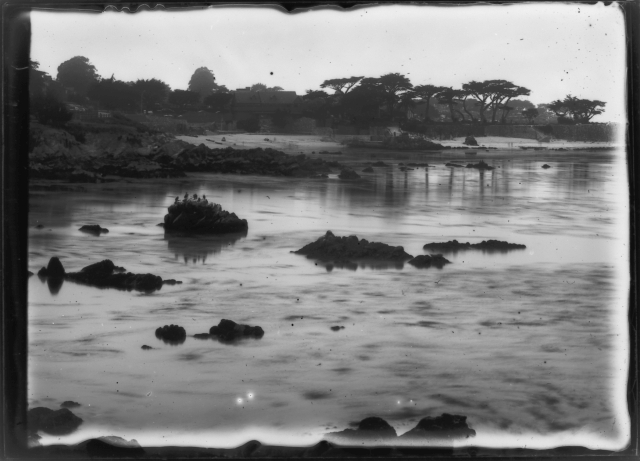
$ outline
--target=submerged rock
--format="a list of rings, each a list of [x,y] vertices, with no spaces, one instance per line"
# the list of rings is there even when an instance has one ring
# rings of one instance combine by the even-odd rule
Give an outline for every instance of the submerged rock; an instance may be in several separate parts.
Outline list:
[[[124,268],[116,266],[111,260],[105,260],[85,267],[78,272],[72,273],[68,273],[66,278],[75,282],[102,288],[113,288],[130,291],[133,290],[147,292],[151,292],[160,289],[163,283],[162,278],[152,274],[142,274],[124,273]]]
[[[347,169],[343,169],[339,175],[337,176],[341,179],[350,180],[360,179],[361,177],[353,170]]]
[[[487,164],[483,161],[478,162],[480,163],[474,164],[470,163],[466,165],[466,168],[472,168],[482,170],[491,170],[495,169],[495,168]]]
[[[149,293],[161,288],[164,282],[161,277],[151,274],[135,274],[128,272],[125,273],[125,268],[116,266],[111,260],[106,260],[86,266],[78,272],[71,272],[67,273],[57,257],[52,257],[49,262],[47,268],[43,268],[38,272],[38,276],[42,279],[46,279],[52,293],[57,293],[64,280],[69,280],[78,283],[101,288],[113,288],[130,291],[133,290]]]
[[[84,225],[78,229],[82,232],[89,233],[95,235],[100,235],[103,233],[108,233],[109,229],[103,228],[99,225]]]
[[[156,329],[155,334],[156,337],[166,343],[174,345],[181,344],[186,340],[186,332],[184,328],[180,326],[171,324],[172,325],[165,325]]]
[[[362,172],[368,173],[372,173],[374,172],[373,168],[369,167],[367,167],[363,169]]]
[[[379,417],[368,417],[359,422],[357,429],[347,429],[337,432],[331,432],[325,435],[326,440],[340,444],[344,444],[368,442],[368,443],[393,442],[397,437],[396,430],[386,421]]]
[[[81,404],[77,402],[73,401],[65,401],[59,405],[63,408],[73,408],[81,406]]]
[[[63,408],[55,411],[45,407],[37,407],[27,411],[28,431],[34,433],[40,431],[53,435],[64,435],[69,434],[75,431],[83,421],[83,420],[74,414],[67,408]]]
[[[329,230],[324,236],[296,251],[293,253],[304,255],[308,258],[312,258],[325,261],[346,261],[354,259],[389,260],[404,261],[414,257],[406,253],[401,245],[395,247],[379,242],[369,242],[364,239],[359,239],[354,235],[347,237],[337,237]]]
[[[164,218],[164,227],[165,231],[182,231],[217,234],[219,233],[246,232],[248,228],[247,220],[238,218],[235,213],[231,213],[222,209],[221,205],[208,202],[205,198],[200,199],[195,196],[191,198],[186,195],[182,201],[178,200],[168,208],[168,213]]]
[[[420,255],[408,261],[408,263],[418,268],[427,268],[431,267],[442,268],[446,264],[452,263],[441,255],[443,254],[435,254],[433,255]]]
[[[462,243],[455,240],[445,242],[437,242],[425,244],[422,249],[436,250],[452,252],[471,249],[478,249],[490,252],[495,251],[502,252],[520,249],[525,249],[526,245],[510,243],[505,241],[489,240],[474,244],[470,244],[469,242]]]
[[[382,161],[378,161],[373,163],[372,162],[372,166],[379,167],[384,167],[391,166]]]
[[[468,146],[476,146],[478,145],[478,141],[472,136],[467,136],[464,140],[463,144],[465,144]]]
[[[253,326],[238,324],[232,320],[222,319],[217,326],[210,327],[209,335],[216,336],[220,341],[229,342],[246,337],[252,337],[258,339],[262,338],[264,335],[264,330],[259,326]]]
[[[467,416],[455,415],[444,413],[440,416],[434,417],[426,417],[419,421],[416,427],[401,436],[400,439],[404,440],[447,439],[452,439],[467,438],[475,436],[476,432],[467,425]]]

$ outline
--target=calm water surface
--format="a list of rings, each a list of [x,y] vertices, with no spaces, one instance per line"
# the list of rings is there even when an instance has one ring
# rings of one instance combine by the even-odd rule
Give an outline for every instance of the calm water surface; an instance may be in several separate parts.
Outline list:
[[[402,172],[397,167],[377,168],[358,182],[205,174],[174,180],[141,180],[84,186],[87,192],[30,192],[29,267],[34,273],[56,255],[70,272],[107,258],[131,272],[155,274],[184,281],[151,294],[92,288],[65,281],[57,293],[35,275],[29,281],[29,405],[56,408],[64,400],[75,400],[83,405],[73,411],[85,420],[77,432],[64,438],[45,436],[42,443],[75,442],[97,435],[116,435],[150,445],[236,446],[254,438],[266,443],[301,445],[317,442],[325,432],[341,430],[370,415],[382,416],[402,434],[424,416],[448,413],[464,414],[477,433],[474,444],[525,447],[572,445],[621,449],[629,437],[629,419],[626,409],[628,250],[628,192],[624,153],[537,157],[486,160],[497,168],[488,172],[443,167],[446,159],[430,160],[434,167]],[[360,265],[356,271],[325,266],[291,253],[328,231],[403,246],[408,253],[419,256],[425,243],[455,239],[476,243],[490,238],[525,244],[527,249],[498,254],[473,251],[444,254],[453,263],[441,269]],[[168,205],[186,192],[203,195],[250,222],[247,236],[207,237],[166,237],[160,226]],[[231,346],[190,336],[207,331],[222,318],[264,327],[265,337]],[[189,335],[183,344],[171,347],[154,338],[155,328],[170,323],[182,325]],[[111,231],[99,237],[78,232],[79,226],[96,222]],[[329,328],[337,324],[346,327],[336,333]],[[155,350],[140,350],[145,343]]]

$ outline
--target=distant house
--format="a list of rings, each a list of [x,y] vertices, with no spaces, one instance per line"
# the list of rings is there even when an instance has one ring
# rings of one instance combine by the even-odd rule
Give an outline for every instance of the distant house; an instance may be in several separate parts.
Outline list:
[[[301,110],[300,106],[302,99],[293,91],[275,91],[271,90],[259,91],[251,91],[248,89],[238,89],[234,94],[234,98],[231,105],[231,112],[234,120],[238,121],[264,117],[271,117],[278,113],[282,113],[293,116],[301,116]]]

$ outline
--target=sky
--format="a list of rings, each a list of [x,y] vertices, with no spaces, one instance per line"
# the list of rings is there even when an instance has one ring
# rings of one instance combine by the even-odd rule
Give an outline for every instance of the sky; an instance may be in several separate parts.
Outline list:
[[[607,103],[605,113],[592,119],[601,122],[624,122],[626,73],[624,15],[616,4],[527,3],[512,5],[437,6],[433,5],[387,5],[355,8],[350,10],[326,7],[291,14],[278,7],[213,7],[187,11],[174,9],[123,11],[110,10],[100,13],[81,13],[40,10],[32,13],[32,59],[40,62],[40,69],[56,77],[59,64],[75,56],[87,56],[102,77],[131,81],[158,77],[175,89],[187,89],[190,77],[197,68],[206,67],[213,71],[217,83],[232,90],[260,83],[302,93],[310,89],[317,90],[325,79],[355,76],[377,77],[394,71],[406,75],[414,85],[425,84],[459,87],[470,80],[505,79],[531,90],[530,101],[536,104],[547,103],[570,94],[580,98],[601,100]]]

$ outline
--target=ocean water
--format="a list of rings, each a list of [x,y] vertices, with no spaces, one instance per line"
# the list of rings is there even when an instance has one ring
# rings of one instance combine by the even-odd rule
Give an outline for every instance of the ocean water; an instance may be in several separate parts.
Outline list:
[[[134,273],[150,273],[184,282],[150,294],[87,287],[69,282],[54,288],[34,275],[29,282],[29,405],[56,408],[67,399],[82,405],[72,410],[85,421],[75,433],[62,437],[43,435],[41,443],[74,443],[94,436],[115,435],[147,445],[237,446],[253,438],[271,444],[309,445],[368,416],[381,416],[402,434],[424,417],[449,413],[465,415],[478,436],[456,444],[538,448],[571,445],[620,450],[628,443],[630,426],[625,397],[628,361],[628,184],[624,152],[601,153],[520,152],[485,160],[497,168],[491,171],[445,167],[446,155],[423,159],[432,166],[401,172],[397,164],[405,159],[377,153],[391,164],[352,182],[337,179],[297,179],[240,175],[190,174],[188,178],[83,185],[85,192],[55,192],[33,189],[30,194],[29,269],[34,273],[56,255],[70,272],[106,258]],[[410,265],[360,264],[356,270],[333,268],[291,253],[329,231],[403,247],[412,255],[425,254],[424,243],[453,240],[475,243],[492,238],[526,245],[526,249],[500,253],[468,251],[444,254],[452,263],[441,269],[417,269]],[[167,207],[186,192],[203,195],[250,222],[247,236],[201,237],[166,236],[160,226]],[[206,332],[223,318],[264,328],[264,338],[231,345],[191,337]],[[184,343],[173,347],[155,338],[155,328],[172,323],[185,327],[188,337]],[[97,223],[111,231],[97,237],[79,232],[79,226]]]

